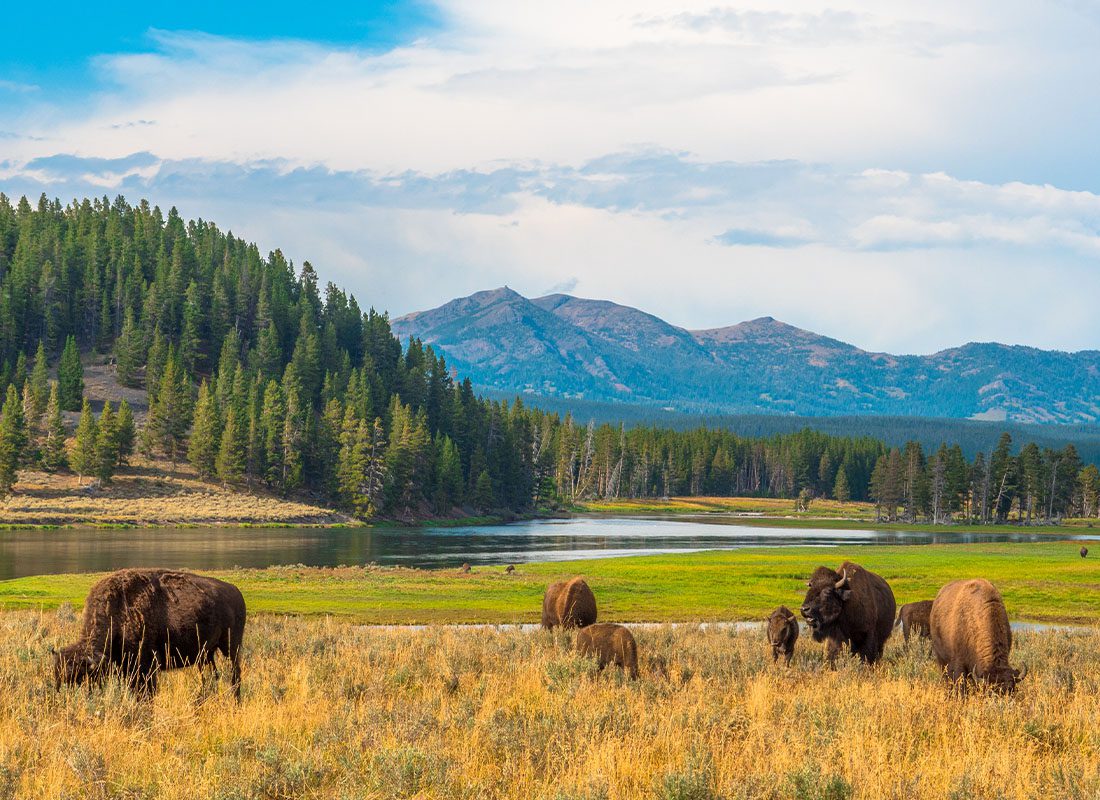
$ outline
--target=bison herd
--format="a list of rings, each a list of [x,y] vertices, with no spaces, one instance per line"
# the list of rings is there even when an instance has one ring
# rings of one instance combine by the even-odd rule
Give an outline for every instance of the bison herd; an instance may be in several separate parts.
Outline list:
[[[123,679],[139,697],[155,694],[159,671],[192,665],[219,678],[214,658],[219,651],[230,663],[233,694],[240,701],[241,669],[240,658],[246,615],[244,596],[230,583],[185,572],[157,569],[122,569],[92,586],[84,607],[79,640],[53,653],[54,685],[98,682],[112,673]],[[837,571],[821,566],[811,575],[800,611],[815,641],[825,643],[825,656],[831,666],[844,646],[866,664],[876,664],[893,629],[901,625],[907,644],[912,634],[931,639],[933,654],[948,680],[959,684],[982,683],[999,692],[1012,693],[1025,673],[1009,664],[1012,636],[1004,603],[995,586],[983,579],[953,581],[942,588],[934,600],[905,604],[895,618],[896,604],[892,590],[882,577],[848,561]],[[578,629],[574,647],[580,655],[595,659],[600,670],[612,664],[632,678],[638,678],[638,648],[632,633],[623,625],[597,622],[596,597],[584,579],[577,577],[550,585],[543,596],[542,627]],[[767,618],[767,637],[774,662],[781,656],[789,666],[799,635],[798,618],[782,605]]]

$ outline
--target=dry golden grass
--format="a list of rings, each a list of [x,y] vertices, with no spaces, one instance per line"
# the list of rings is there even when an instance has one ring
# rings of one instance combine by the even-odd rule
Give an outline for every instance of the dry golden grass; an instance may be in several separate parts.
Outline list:
[[[570,634],[488,629],[377,629],[332,621],[267,616],[252,620],[247,634],[243,702],[238,708],[224,691],[199,704],[199,679],[193,670],[173,672],[152,704],[141,704],[110,683],[98,691],[71,688],[53,694],[46,675],[47,647],[69,640],[77,628],[74,614],[15,612],[0,615],[0,795],[33,798],[300,798],[662,798],[669,800],[724,798],[1096,798],[1100,791],[1100,630],[1086,633],[1046,632],[1020,635],[1013,659],[1032,670],[1021,692],[1011,699],[982,693],[956,698],[943,686],[925,648],[890,643],[884,663],[874,670],[846,662],[834,673],[822,668],[820,647],[802,639],[791,670],[772,666],[761,632],[667,627],[637,629],[644,676],[634,684],[614,672],[600,675],[570,652]],[[667,659],[667,678],[643,667],[651,655]]]
[[[135,457],[131,466],[116,475],[110,484],[100,485],[86,478],[82,483],[76,476],[29,471],[21,472],[13,494],[0,501],[0,526],[64,525],[81,526],[127,525],[144,527],[186,525],[232,525],[329,524],[350,522],[351,518],[334,510],[309,503],[285,499],[261,492],[251,494],[200,480],[188,465],[177,465],[173,471],[168,463]]]

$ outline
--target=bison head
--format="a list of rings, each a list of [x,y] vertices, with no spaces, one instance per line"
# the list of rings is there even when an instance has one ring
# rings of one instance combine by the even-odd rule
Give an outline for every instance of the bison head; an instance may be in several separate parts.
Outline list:
[[[1005,694],[1011,694],[1015,692],[1018,684],[1027,674],[1027,668],[1019,669],[1014,669],[1006,665],[989,673],[987,677],[987,681],[990,687],[995,691]]]
[[[813,637],[819,641],[824,634],[824,630],[834,624],[844,611],[844,605],[851,595],[848,572],[842,570],[839,575],[831,569],[820,567],[815,572],[807,584],[809,588],[800,610],[802,616],[810,627]]]
[[[53,667],[55,688],[59,690],[62,685],[79,685],[94,675],[99,662],[86,647],[76,644],[53,651]]]

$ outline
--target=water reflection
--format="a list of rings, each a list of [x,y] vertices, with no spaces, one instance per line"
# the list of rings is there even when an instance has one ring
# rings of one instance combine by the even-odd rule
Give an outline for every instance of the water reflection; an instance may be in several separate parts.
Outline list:
[[[201,529],[14,531],[0,533],[0,580],[38,574],[104,571],[130,566],[164,566],[201,570],[295,564],[330,566],[372,563],[428,567],[576,559],[763,546],[809,546],[1005,542],[1037,541],[1048,537],[1024,531],[1008,533],[968,533],[963,529],[899,531],[764,528],[717,519],[678,518],[670,519],[573,518],[562,520],[539,520],[500,526],[474,526],[450,528],[272,529],[205,528]],[[1065,538],[1096,540],[1098,535],[1078,535]]]

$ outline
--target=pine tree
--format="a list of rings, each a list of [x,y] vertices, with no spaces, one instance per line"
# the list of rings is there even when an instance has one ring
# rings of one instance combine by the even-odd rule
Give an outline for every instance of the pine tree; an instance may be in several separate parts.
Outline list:
[[[173,346],[169,347],[169,353],[156,395],[156,400],[150,405],[148,420],[145,427],[145,447],[150,453],[159,452],[168,457],[174,470],[179,457],[183,454],[183,447],[191,422],[191,386]]]
[[[225,485],[239,482],[245,473],[246,461],[246,431],[243,424],[239,420],[239,413],[237,408],[231,404],[228,410],[224,427],[222,433],[217,458],[217,475]]]
[[[836,501],[841,502],[847,502],[850,498],[850,489],[847,474],[844,463],[841,467],[838,469],[835,482],[833,488],[833,496]]]
[[[166,366],[169,356],[169,343],[162,333],[158,324],[154,329],[152,340],[145,358],[145,385],[148,396],[148,402],[150,409],[154,405],[160,386],[163,372]]]
[[[285,449],[283,439],[286,411],[280,386],[272,379],[268,384],[264,394],[264,400],[261,418],[263,428],[265,479],[269,486],[276,488],[282,488],[283,458]]]
[[[104,483],[109,483],[117,468],[119,459],[119,434],[118,417],[113,413],[110,402],[105,402],[98,421],[97,428],[94,474]]]
[[[144,345],[142,333],[136,324],[132,311],[127,310],[121,332],[115,343],[114,351],[115,355],[116,377],[119,383],[128,387],[136,387],[140,385],[138,373],[145,361],[147,350]]]
[[[6,398],[0,413],[0,496],[7,496],[11,491],[16,481],[23,457],[26,440],[22,401],[13,384],[8,384]]]
[[[494,506],[494,496],[492,480],[487,470],[482,470],[478,476],[476,481],[475,488],[472,500],[475,507],[478,511],[483,513],[491,510]]]
[[[217,473],[219,447],[222,439],[221,421],[216,400],[207,383],[204,379],[200,386],[194,414],[193,426],[188,447],[188,459],[202,479],[209,479]]]
[[[69,462],[72,468],[78,475],[82,484],[84,476],[94,473],[97,465],[96,455],[98,435],[98,427],[89,402],[84,399],[72,449],[69,456]]]
[[[52,381],[50,387],[50,392],[45,415],[45,431],[42,445],[41,460],[41,467],[48,472],[57,472],[67,467],[66,450],[66,432],[64,426],[60,403],[58,382]]]
[[[50,392],[47,357],[44,343],[40,340],[37,349],[32,370],[28,379],[33,409],[24,408],[25,415],[29,413],[28,420],[36,420],[36,425],[38,425],[45,411]]]
[[[133,453],[136,440],[136,428],[133,413],[127,401],[123,399],[119,406],[117,416],[117,438],[118,466],[122,467],[128,464],[128,459]]]
[[[70,411],[80,410],[84,388],[82,364],[74,336],[70,335],[67,340],[58,365],[58,378],[61,406],[63,410]]]

